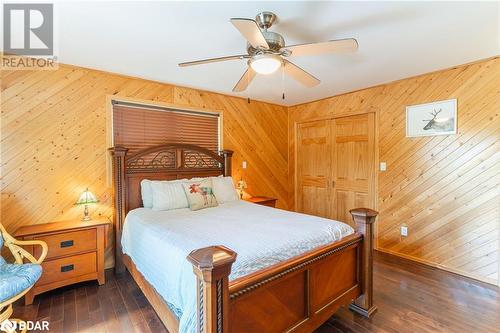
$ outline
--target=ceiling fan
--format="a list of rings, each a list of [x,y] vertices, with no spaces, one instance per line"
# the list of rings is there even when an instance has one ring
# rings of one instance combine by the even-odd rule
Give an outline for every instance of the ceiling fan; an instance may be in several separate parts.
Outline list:
[[[257,15],[255,20],[244,18],[234,18],[230,19],[231,23],[235,26],[247,41],[247,54],[219,57],[180,63],[179,66],[183,67],[223,61],[248,59],[248,68],[234,87],[232,92],[240,92],[245,90],[254,78],[256,74],[261,74],[265,75],[273,73],[281,67],[285,73],[302,84],[307,87],[313,87],[319,84],[320,80],[286,59],[291,56],[303,56],[342,52],[356,51],[358,47],[358,42],[354,38],[334,40],[324,42],[303,44],[285,46],[284,38],[280,34],[267,30],[276,22],[277,16],[271,12],[262,12]]]

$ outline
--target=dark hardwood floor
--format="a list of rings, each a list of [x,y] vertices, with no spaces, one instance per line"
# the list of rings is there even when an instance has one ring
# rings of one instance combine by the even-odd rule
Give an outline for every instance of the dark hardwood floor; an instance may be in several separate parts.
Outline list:
[[[342,309],[318,330],[317,333],[387,332],[455,332],[500,332],[500,293],[499,288],[384,254],[377,254],[375,260],[375,301],[379,311],[369,320],[354,314],[346,309]],[[29,320],[50,320],[50,332],[166,332],[160,320],[129,274],[116,277],[108,270],[106,284],[99,287],[93,282],[79,284],[72,287],[63,288],[36,297],[34,305],[26,306],[19,302],[15,307],[14,316]]]

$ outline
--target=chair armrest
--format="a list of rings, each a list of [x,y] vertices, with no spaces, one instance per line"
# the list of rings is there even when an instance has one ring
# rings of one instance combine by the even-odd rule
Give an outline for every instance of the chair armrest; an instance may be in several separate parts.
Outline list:
[[[22,241],[14,239],[9,243],[11,244],[6,244],[10,249],[14,256],[17,263],[22,264],[24,258],[28,259],[32,263],[41,264],[46,257],[48,252],[48,248],[47,244],[43,241],[37,240],[30,240]],[[38,245],[42,247],[42,252],[39,258],[35,259],[33,255],[20,246],[23,245]]]

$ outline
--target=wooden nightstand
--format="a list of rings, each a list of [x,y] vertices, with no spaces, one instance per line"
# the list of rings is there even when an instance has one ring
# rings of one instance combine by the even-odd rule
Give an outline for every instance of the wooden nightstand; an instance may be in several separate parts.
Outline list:
[[[275,198],[259,196],[255,197],[245,198],[243,200],[257,204],[271,207],[275,208],[277,199]]]
[[[45,241],[48,246],[48,254],[42,265],[43,270],[41,278],[25,296],[25,304],[32,304],[35,295],[57,288],[83,281],[97,279],[100,286],[105,283],[104,268],[104,253],[106,246],[106,236],[109,223],[108,219],[98,219],[84,222],[80,220],[75,220],[25,226],[18,229],[15,234],[17,238],[28,240],[36,239]],[[25,247],[29,252],[38,258],[40,247]]]

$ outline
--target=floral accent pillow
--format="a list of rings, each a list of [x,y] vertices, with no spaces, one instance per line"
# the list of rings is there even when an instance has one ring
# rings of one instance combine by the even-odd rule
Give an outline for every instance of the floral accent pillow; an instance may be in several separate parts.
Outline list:
[[[213,191],[213,187],[211,179],[205,179],[201,181],[189,182],[183,183],[184,190],[188,199],[189,207],[192,211],[203,209],[205,208],[219,206]]]

